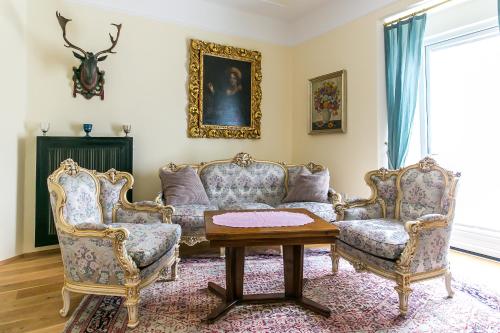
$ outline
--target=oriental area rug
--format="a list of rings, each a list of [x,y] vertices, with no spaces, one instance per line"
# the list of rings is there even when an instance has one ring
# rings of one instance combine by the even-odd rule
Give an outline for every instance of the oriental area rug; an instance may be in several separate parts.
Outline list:
[[[455,278],[452,284],[455,291],[454,299],[447,298],[443,279],[439,278],[419,283],[413,284],[409,302],[409,312],[405,318],[399,316],[397,294],[394,289],[395,283],[368,273],[356,273],[350,265],[341,259],[339,273],[332,276],[330,257],[326,251],[306,252],[304,260],[305,296],[329,307],[333,312],[330,318],[322,317],[291,303],[237,306],[215,323],[209,325],[203,320],[221,301],[215,296],[206,290],[207,282],[212,281],[224,286],[225,282],[225,271],[224,260],[220,258],[182,259],[179,269],[179,279],[175,281],[160,280],[142,291],[139,313],[140,324],[133,330],[127,329],[127,312],[120,297],[105,296],[86,296],[67,322],[64,332],[78,333],[163,332],[212,332],[301,332],[447,332],[500,332],[500,295],[492,290]],[[252,256],[245,259],[245,293],[284,292],[282,258],[278,256]]]

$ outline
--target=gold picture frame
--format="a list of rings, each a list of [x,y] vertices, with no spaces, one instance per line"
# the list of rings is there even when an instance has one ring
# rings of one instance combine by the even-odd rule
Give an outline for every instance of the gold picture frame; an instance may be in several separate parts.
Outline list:
[[[346,110],[347,106],[346,73],[346,69],[317,77],[309,80],[310,109],[309,110],[309,134],[340,133],[345,133],[347,128]]]
[[[189,88],[188,136],[194,138],[225,138],[248,139],[259,139],[261,135],[261,114],[260,105],[262,96],[261,83],[262,78],[261,67],[261,52],[192,39],[190,43]]]

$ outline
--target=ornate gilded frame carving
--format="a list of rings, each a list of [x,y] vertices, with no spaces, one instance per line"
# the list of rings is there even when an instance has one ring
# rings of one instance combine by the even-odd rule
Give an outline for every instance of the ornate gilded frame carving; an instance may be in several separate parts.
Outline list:
[[[195,138],[218,138],[259,139],[261,134],[261,121],[262,115],[260,107],[262,92],[260,84],[262,79],[261,62],[261,53],[256,51],[192,39],[190,43],[189,87],[188,131],[188,136]],[[203,124],[203,110],[204,64],[203,59],[204,55],[210,55],[218,57],[237,60],[251,63],[251,100],[250,115],[251,125],[246,127],[215,125],[209,125]]]

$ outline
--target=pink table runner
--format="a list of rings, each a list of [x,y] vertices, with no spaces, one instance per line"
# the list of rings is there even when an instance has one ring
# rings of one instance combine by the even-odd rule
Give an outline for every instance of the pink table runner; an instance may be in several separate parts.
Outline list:
[[[305,214],[279,211],[275,212],[271,211],[255,211],[251,212],[229,212],[213,216],[213,223],[219,225],[231,227],[241,227],[245,228],[252,227],[272,227],[295,226],[305,225],[314,221],[315,220]]]

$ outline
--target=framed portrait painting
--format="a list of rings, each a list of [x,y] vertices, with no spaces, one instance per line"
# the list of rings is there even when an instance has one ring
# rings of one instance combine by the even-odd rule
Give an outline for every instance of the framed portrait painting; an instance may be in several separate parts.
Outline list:
[[[190,47],[188,135],[192,137],[258,139],[261,133],[260,127],[261,115],[260,105],[262,92],[260,85],[262,77],[261,70],[261,52],[196,40],[191,40]]]
[[[309,80],[310,89],[309,134],[333,133],[338,132],[342,133],[346,132],[346,71],[343,70],[317,77]]]

